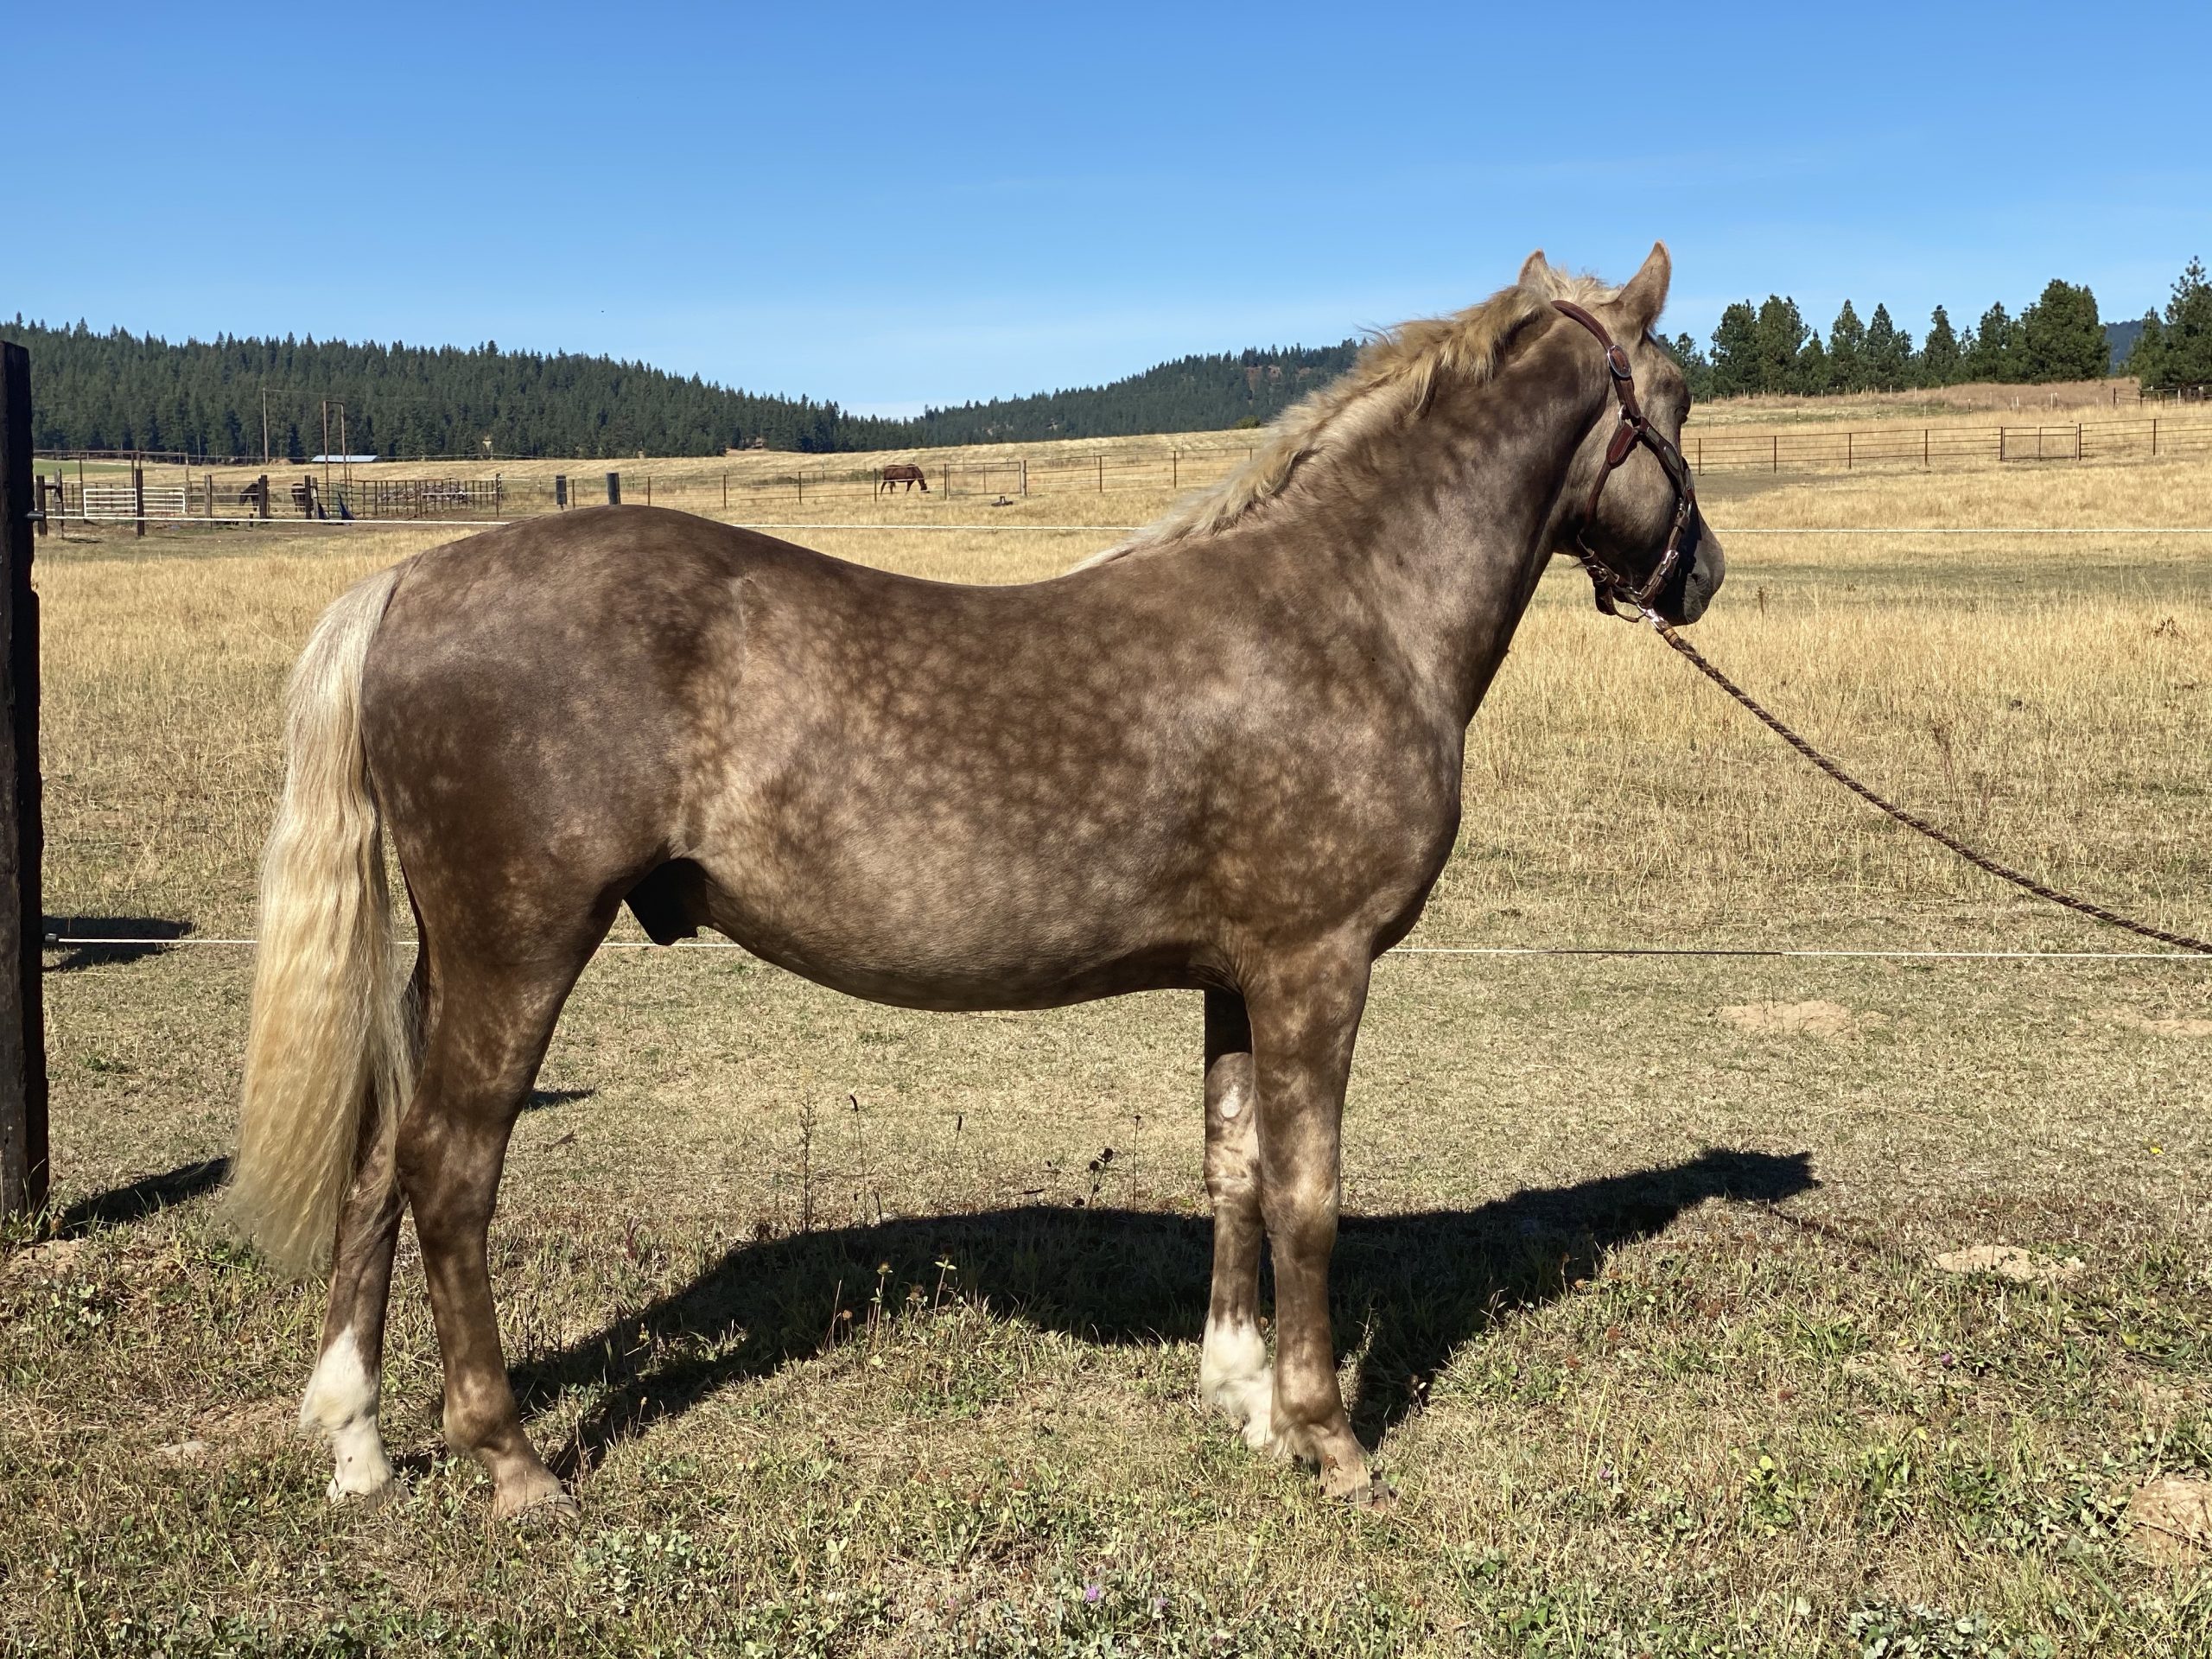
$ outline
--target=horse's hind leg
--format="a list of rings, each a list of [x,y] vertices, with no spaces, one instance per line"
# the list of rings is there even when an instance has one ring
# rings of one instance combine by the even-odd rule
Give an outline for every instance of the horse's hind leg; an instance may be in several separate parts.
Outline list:
[[[488,1273],[487,1234],[510,1133],[536,1074],[562,1005],[609,919],[602,915],[593,927],[523,961],[440,956],[420,1086],[397,1137],[399,1174],[416,1221],[444,1370],[444,1436],[452,1449],[478,1458],[494,1481],[493,1514],[504,1517],[543,1503],[572,1513],[575,1506],[531,1446],[522,1427],[501,1351]]]
[[[350,1496],[380,1497],[394,1480],[378,1426],[385,1330],[395,1249],[403,1208],[391,1141],[372,1118],[365,1123],[354,1179],[341,1209],[333,1262],[328,1305],[317,1361],[302,1403],[302,1427],[322,1433],[331,1447],[334,1466],[327,1493],[334,1502]],[[427,960],[418,958],[410,1014],[417,1020],[425,1001]]]
[[[1258,1321],[1258,1273],[1263,1238],[1250,1027],[1243,999],[1234,993],[1208,990],[1205,995],[1205,1184],[1214,1212],[1214,1252],[1211,1290],[1199,1369],[1199,1395],[1238,1425],[1255,1450],[1269,1443],[1273,1378]]]

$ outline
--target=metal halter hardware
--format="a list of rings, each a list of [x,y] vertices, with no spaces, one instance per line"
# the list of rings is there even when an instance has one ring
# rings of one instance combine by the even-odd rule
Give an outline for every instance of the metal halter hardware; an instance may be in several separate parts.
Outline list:
[[[1603,347],[1620,415],[1571,550],[1592,577],[1598,609],[1630,621],[1647,615],[1680,563],[1684,538],[1696,513],[1694,477],[1677,445],[1651,426],[1641,408],[1627,354],[1595,316],[1575,302],[1554,299],[1553,307],[1588,330]],[[1605,484],[1639,444],[1650,449],[1668,475],[1675,494],[1675,509],[1664,551],[1651,574],[1640,586],[1607,563],[1584,540],[1589,524],[1594,521]],[[1637,615],[1625,615],[1616,605],[1623,598],[1633,606]]]

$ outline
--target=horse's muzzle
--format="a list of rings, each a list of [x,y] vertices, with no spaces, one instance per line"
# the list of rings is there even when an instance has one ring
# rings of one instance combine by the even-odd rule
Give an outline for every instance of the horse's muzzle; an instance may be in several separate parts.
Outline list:
[[[1698,621],[1725,580],[1725,557],[1719,542],[1702,519],[1701,512],[1694,522],[1675,573],[1654,606],[1661,616],[1671,624],[1686,625]]]

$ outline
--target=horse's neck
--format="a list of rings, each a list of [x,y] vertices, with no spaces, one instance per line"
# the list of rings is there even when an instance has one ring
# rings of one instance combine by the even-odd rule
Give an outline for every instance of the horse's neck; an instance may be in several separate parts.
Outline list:
[[[1541,341],[1452,406],[1433,410],[1409,428],[1388,487],[1378,493],[1351,577],[1367,590],[1440,714],[1464,729],[1503,656],[1548,559],[1563,489],[1577,447],[1599,414],[1605,391],[1601,378],[1580,377],[1551,342]]]

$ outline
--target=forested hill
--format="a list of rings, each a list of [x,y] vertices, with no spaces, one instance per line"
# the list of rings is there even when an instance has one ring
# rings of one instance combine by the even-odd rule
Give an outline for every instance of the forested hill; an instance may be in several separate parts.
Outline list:
[[[1185,357],[1105,385],[931,410],[912,422],[899,423],[913,434],[899,442],[929,446],[1226,429],[1242,424],[1261,423],[1349,368],[1359,347],[1357,340],[1332,346],[1276,348]]]
[[[471,349],[233,337],[178,344],[118,330],[52,329],[18,320],[0,328],[31,353],[35,447],[43,449],[140,449],[259,456],[265,390],[270,451],[294,461],[322,450],[321,400],[344,403],[346,448],[354,454],[599,457],[712,454],[763,437],[772,448],[818,451],[900,441],[887,423],[853,419],[833,404],[752,394],[608,358],[501,351],[494,343]]]
[[[0,328],[32,354],[35,446],[41,450],[134,449],[227,456],[262,454],[264,391],[271,453],[295,461],[323,450],[322,400],[345,404],[345,448],[392,457],[480,455],[608,457],[715,454],[760,441],[772,449],[816,452],[1222,429],[1262,421],[1349,365],[1356,344],[1185,358],[1107,385],[931,410],[911,420],[856,416],[828,402],[753,394],[610,358],[503,351],[493,343],[471,349],[233,337],[175,345],[156,337],[48,327],[18,319]],[[340,444],[334,413],[330,447]]]

